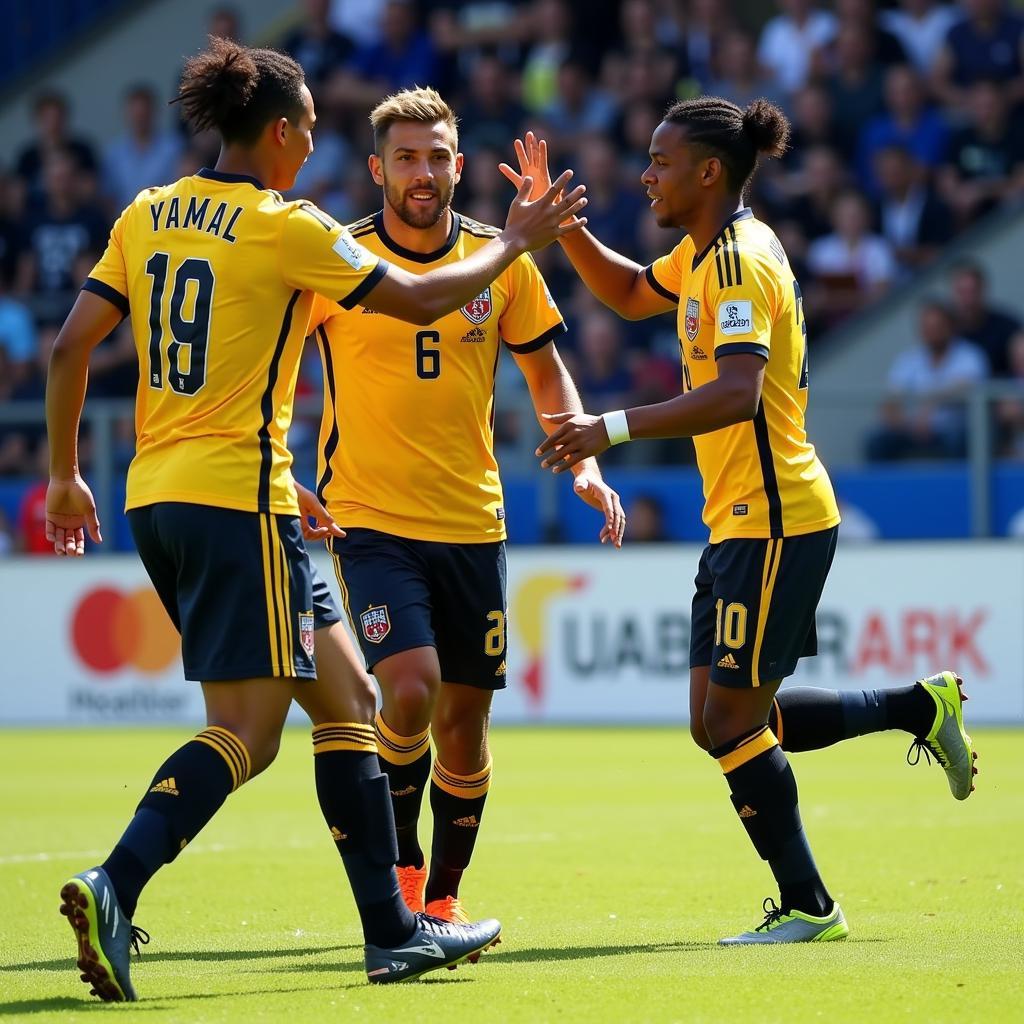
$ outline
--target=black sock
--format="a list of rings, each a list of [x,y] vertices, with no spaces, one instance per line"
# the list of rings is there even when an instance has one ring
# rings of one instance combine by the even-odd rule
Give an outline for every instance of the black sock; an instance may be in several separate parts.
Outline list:
[[[430,798],[434,821],[430,868],[425,893],[425,902],[457,896],[463,872],[468,867],[475,844],[491,778],[491,761],[480,771],[467,776],[461,776],[449,771],[435,760],[430,790]]]
[[[378,712],[375,721],[377,748],[381,770],[388,775],[398,846],[397,865],[402,866],[422,867],[424,863],[423,852],[418,839],[418,823],[424,791],[430,775],[431,761],[429,739],[429,728],[414,736],[406,737],[397,734],[386,724]]]
[[[797,785],[790,766],[774,735],[767,725],[710,751],[719,762],[731,791],[731,799],[756,851],[769,865],[780,889],[780,902],[784,913],[795,909],[814,916],[824,916],[831,911],[833,903],[818,872],[804,833],[799,812]]]
[[[252,769],[249,754],[243,743],[227,729],[214,726],[206,729],[172,754],[158,770],[127,829],[102,867],[109,876],[122,911],[129,919],[133,918],[141,891],[160,867],[171,862],[215,814],[229,794],[248,779]]]
[[[381,773],[377,757],[376,737],[372,726],[358,723],[325,723],[313,728],[314,762],[317,793],[321,809],[343,861],[359,913],[366,943],[384,947],[394,947],[407,940],[416,928],[416,920],[402,900],[394,867],[397,851],[387,776]]]
[[[922,687],[916,683],[910,686],[892,689],[836,691],[813,687],[787,687],[779,691],[773,703],[768,722],[784,750],[794,752],[819,749],[850,738],[891,729],[902,729],[916,736],[926,735],[934,716],[934,702]]]

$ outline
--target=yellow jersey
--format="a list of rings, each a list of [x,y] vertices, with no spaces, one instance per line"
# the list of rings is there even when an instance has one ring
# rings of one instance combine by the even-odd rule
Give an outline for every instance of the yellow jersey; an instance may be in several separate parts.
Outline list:
[[[381,279],[388,264],[362,249],[344,228],[308,202],[288,202],[253,178],[207,170],[169,185],[143,191],[115,222],[106,250],[83,288],[107,299],[129,317],[141,367],[136,406],[136,453],[127,474],[127,509],[159,502],[180,501],[254,512],[299,514],[286,444],[300,357],[316,292],[353,305]]]
[[[755,353],[767,360],[760,405],[753,419],[693,438],[705,496],[704,520],[714,543],[735,537],[776,538],[819,531],[840,523],[839,511],[829,477],[806,436],[805,421],[808,387],[807,339],[800,291],[784,250],[772,230],[745,208],[733,215],[703,252],[697,253],[689,236],[646,269],[647,280],[656,291],[678,303],[678,326],[685,391],[717,379],[717,359],[730,354]]]
[[[531,256],[523,255],[470,303],[423,328],[375,312],[369,307],[348,311],[328,302],[322,304],[323,323],[314,332],[322,351],[325,383],[325,411],[320,433],[318,493],[341,526],[370,528],[410,539],[455,543],[477,543],[502,540],[506,537],[502,491],[493,445],[494,385],[502,344],[514,352],[537,351],[567,329]],[[354,238],[370,252],[414,274],[462,260],[501,231],[452,213],[448,239],[440,249],[427,255],[405,249],[387,235],[382,212],[349,226]]]

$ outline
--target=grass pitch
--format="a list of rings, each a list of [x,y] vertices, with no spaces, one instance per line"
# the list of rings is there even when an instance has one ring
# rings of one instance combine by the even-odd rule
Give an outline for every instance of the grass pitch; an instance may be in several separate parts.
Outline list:
[[[316,806],[308,732],[288,731],[277,764],[234,796],[206,831],[144,894],[137,920],[154,938],[132,970],[141,1003],[111,1007],[90,1000],[76,975],[72,932],[57,912],[59,887],[68,875],[103,859],[160,760],[189,734],[184,730],[0,732],[0,1016],[39,1023],[93,1021],[105,1013],[127,1022],[371,1021],[375,1022],[542,1021],[866,1021],[1019,1021],[1024,921],[1024,733],[974,729],[981,758],[978,791],[963,805],[953,801],[938,767],[907,767],[902,734],[884,734],[793,757],[807,827],[824,877],[848,916],[853,935],[844,943],[771,949],[721,949],[715,939],[759,922],[761,899],[773,892],[769,872],[751,851],[714,765],[678,730],[496,730],[493,740],[496,774],[475,861],[462,890],[471,913],[502,918],[505,941],[479,963],[405,986],[370,988],[364,981],[358,923],[341,867]]]

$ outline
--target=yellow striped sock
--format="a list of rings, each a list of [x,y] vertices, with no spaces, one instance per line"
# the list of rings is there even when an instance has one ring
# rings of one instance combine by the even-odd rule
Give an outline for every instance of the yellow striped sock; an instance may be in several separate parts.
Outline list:
[[[724,774],[731,772],[778,745],[778,741],[769,727],[765,725],[762,729],[743,740],[740,744],[717,759]]]
[[[492,761],[488,760],[486,766],[478,772],[465,776],[457,774],[448,770],[435,759],[432,772],[432,782],[449,795],[465,799],[471,799],[485,795],[488,791],[491,780]]]
[[[237,736],[227,729],[219,726],[211,726],[195,736],[193,740],[206,744],[218,752],[227,763],[233,782],[232,791],[236,790],[248,780],[251,774],[251,759],[248,751],[244,744]]]
[[[390,764],[401,766],[411,764],[429,751],[429,727],[418,734],[408,737],[402,736],[392,730],[378,713],[375,718],[375,729],[378,755]]]
[[[312,738],[315,755],[332,751],[350,751],[375,753],[377,751],[376,736],[372,726],[362,723],[322,723],[312,729]]]

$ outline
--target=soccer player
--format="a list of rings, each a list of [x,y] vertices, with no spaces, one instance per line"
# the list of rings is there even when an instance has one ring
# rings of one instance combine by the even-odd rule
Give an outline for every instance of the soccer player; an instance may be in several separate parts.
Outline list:
[[[537,415],[566,408],[582,410],[578,394],[553,344],[566,327],[531,256],[524,255],[472,300],[421,330],[386,315],[369,296],[363,310],[334,310],[316,332],[322,351],[326,392],[318,494],[348,534],[331,545],[344,601],[367,662],[380,684],[383,704],[376,720],[379,757],[389,780],[399,841],[398,876],[408,907],[451,921],[468,921],[459,899],[459,885],[479,832],[492,772],[487,733],[493,692],[506,686],[505,512],[493,444],[494,384],[502,346],[508,348],[527,381]],[[354,236],[369,252],[415,274],[458,264],[484,248],[499,231],[453,212],[450,202],[463,169],[455,114],[434,89],[416,88],[386,98],[371,113],[376,151],[369,157],[370,173],[383,192],[383,210],[350,226]],[[600,539],[620,546],[625,521],[617,495],[603,481],[594,459],[575,465],[575,493],[605,515]],[[434,827],[428,875],[416,828],[428,782]],[[431,767],[431,735],[437,755]]]
[[[686,235],[672,252],[645,269],[605,247],[586,231],[564,240],[564,249],[589,290],[622,316],[634,320],[677,308],[684,393],[662,404],[589,416],[568,412],[554,418],[560,425],[539,447],[543,465],[559,472],[631,438],[693,437],[706,500],[703,516],[711,537],[698,566],[691,624],[690,673],[692,734],[717,759],[737,812],[757,853],[768,862],[780,889],[779,905],[766,900],[764,921],[753,930],[721,941],[727,944],[827,941],[848,935],[848,925],[819,875],[801,823],[795,778],[779,741],[784,735],[796,750],[883,728],[904,728],[939,756],[955,796],[962,799],[971,791],[973,750],[963,727],[959,678],[947,671],[900,690],[840,694],[817,691],[776,691],[800,658],[816,654],[814,615],[834,554],[840,517],[829,479],[805,434],[808,381],[807,344],[800,289],[777,237],[742,201],[760,155],[780,156],[790,133],[784,114],[764,99],[742,109],[723,99],[707,97],[673,104],[652,136],[649,165],[642,178],[659,226],[685,229]],[[536,188],[546,180],[546,145],[531,137],[516,146],[522,172],[533,174]],[[522,177],[505,164],[502,171],[515,182]]]
[[[299,360],[315,292],[352,307],[372,295],[376,309],[425,323],[468,302],[527,250],[555,238],[565,201],[513,202],[505,232],[462,263],[425,276],[412,275],[367,252],[339,225],[308,203],[283,201],[276,189],[289,189],[312,147],[313,104],[298,64],[281,54],[214,39],[209,50],[187,63],[180,94],[186,113],[197,129],[216,128],[224,140],[217,167],[140,194],[113,226],[108,248],[86,283],[54,346],[46,394],[52,472],[47,497],[47,535],[59,553],[82,555],[85,529],[99,543],[100,531],[92,495],[78,472],[77,433],[91,351],[123,317],[130,315],[140,363],[136,424],[137,450],[127,478],[127,511],[137,548],[162,602],[181,633],[186,678],[201,681],[209,726],[160,766],[122,838],[103,865],[72,877],[62,889],[62,908],[77,936],[82,977],[103,1000],[135,999],[127,963],[137,899],[150,877],[193,839],[230,794],[273,761],[292,697],[311,714],[319,801],[350,878],[364,929],[367,974],[372,982],[400,981],[474,955],[498,937],[497,921],[459,927],[410,913],[401,900],[393,865],[397,854],[386,777],[378,770],[369,686],[339,639],[338,615],[322,581],[314,580],[305,547],[286,443]],[[315,678],[316,632],[323,635],[325,679]],[[567,205],[582,203],[578,189]]]

